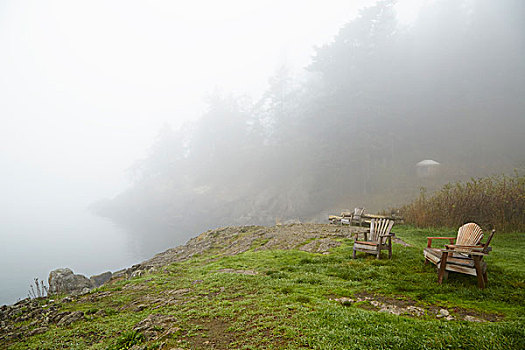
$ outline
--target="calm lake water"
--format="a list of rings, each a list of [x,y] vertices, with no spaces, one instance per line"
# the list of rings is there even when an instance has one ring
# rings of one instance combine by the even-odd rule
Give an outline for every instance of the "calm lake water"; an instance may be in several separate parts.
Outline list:
[[[58,208],[38,206],[38,210],[23,211],[11,210],[9,215],[0,215],[0,305],[14,303],[19,299],[27,297],[28,291],[35,277],[47,282],[48,275],[51,270],[61,267],[69,267],[75,272],[89,276],[107,271],[115,271],[142,261],[145,257],[141,256],[122,230],[109,221],[91,214],[86,208],[80,207]]]

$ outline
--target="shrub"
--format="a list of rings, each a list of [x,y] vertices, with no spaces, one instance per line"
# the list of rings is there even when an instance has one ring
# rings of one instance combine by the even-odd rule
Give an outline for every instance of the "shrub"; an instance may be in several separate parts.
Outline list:
[[[404,218],[406,223],[421,227],[436,227],[440,226],[451,227],[458,227],[467,222],[476,222],[486,229],[494,228],[500,232],[525,231],[525,177],[517,175],[513,177],[503,175],[483,178],[473,179],[465,183],[447,184],[440,190],[430,196],[422,189],[419,198],[410,204],[406,205],[399,209]]]
[[[140,333],[133,331],[128,331],[123,334],[118,338],[113,346],[108,349],[115,350],[124,350],[129,349],[135,345],[142,343],[145,339],[144,335]]]

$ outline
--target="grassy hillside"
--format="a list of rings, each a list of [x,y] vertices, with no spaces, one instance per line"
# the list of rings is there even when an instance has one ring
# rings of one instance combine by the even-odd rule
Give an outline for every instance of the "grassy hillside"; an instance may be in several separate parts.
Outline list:
[[[493,241],[494,250],[487,259],[489,267],[489,287],[479,291],[474,277],[452,274],[443,285],[438,285],[436,272],[432,266],[423,264],[422,250],[429,235],[456,235],[449,230],[422,230],[409,227],[394,227],[397,235],[412,246],[394,245],[393,259],[376,260],[373,256],[359,253],[356,260],[351,259],[353,241],[334,233],[334,239],[342,244],[324,253],[313,253],[295,248],[289,250],[260,249],[269,243],[268,239],[252,239],[249,249],[234,255],[224,254],[232,243],[220,250],[215,246],[189,259],[158,267],[137,277],[116,281],[83,296],[36,300],[40,311],[31,311],[32,316],[16,323],[2,322],[10,327],[8,332],[0,333],[0,348],[27,349],[252,349],[525,349],[525,292],[525,238],[525,233],[497,234]],[[230,236],[244,239],[254,233],[280,228],[258,228],[251,230],[238,228],[236,236],[230,228]],[[307,229],[323,231],[326,238],[332,231],[328,225],[310,225]],[[62,315],[78,315],[73,322],[52,322]],[[289,234],[304,229],[303,224],[283,227]],[[441,309],[446,309],[454,319],[437,318]],[[316,239],[309,238],[298,246],[311,245]]]

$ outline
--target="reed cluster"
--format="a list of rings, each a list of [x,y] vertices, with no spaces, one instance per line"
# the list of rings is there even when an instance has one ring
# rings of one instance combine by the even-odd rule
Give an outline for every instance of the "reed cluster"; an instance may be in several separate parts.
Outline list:
[[[500,232],[525,232],[525,176],[516,175],[512,177],[504,175],[473,179],[465,183],[460,182],[446,185],[440,190],[430,195],[426,193],[425,189],[421,190],[419,197],[413,202],[398,209],[404,218],[406,223],[421,227],[458,227],[467,222],[475,222],[481,225],[485,230],[494,228]]]

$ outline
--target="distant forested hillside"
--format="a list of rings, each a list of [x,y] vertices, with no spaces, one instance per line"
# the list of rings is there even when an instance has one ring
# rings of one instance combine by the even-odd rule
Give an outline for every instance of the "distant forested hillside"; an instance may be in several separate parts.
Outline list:
[[[269,224],[290,219],[310,220],[324,218],[325,211],[363,205],[372,210],[400,204],[417,196],[421,185],[431,189],[441,184],[470,177],[509,172],[525,165],[525,5],[521,0],[501,1],[480,0],[474,1],[438,0],[423,8],[417,21],[409,26],[399,25],[392,1],[383,1],[362,10],[359,16],[340,29],[333,41],[318,48],[305,73],[306,78],[298,82],[284,66],[269,80],[269,88],[260,100],[253,102],[233,96],[215,96],[210,99],[208,112],[196,123],[174,130],[167,126],[162,130],[148,157],[137,164],[135,185],[113,199],[99,202],[94,207],[98,214],[108,217],[144,239],[146,250],[155,250],[170,244],[184,241],[193,234],[209,228],[236,224]],[[424,159],[432,159],[441,163],[439,174],[429,178],[416,178],[415,164]]]

